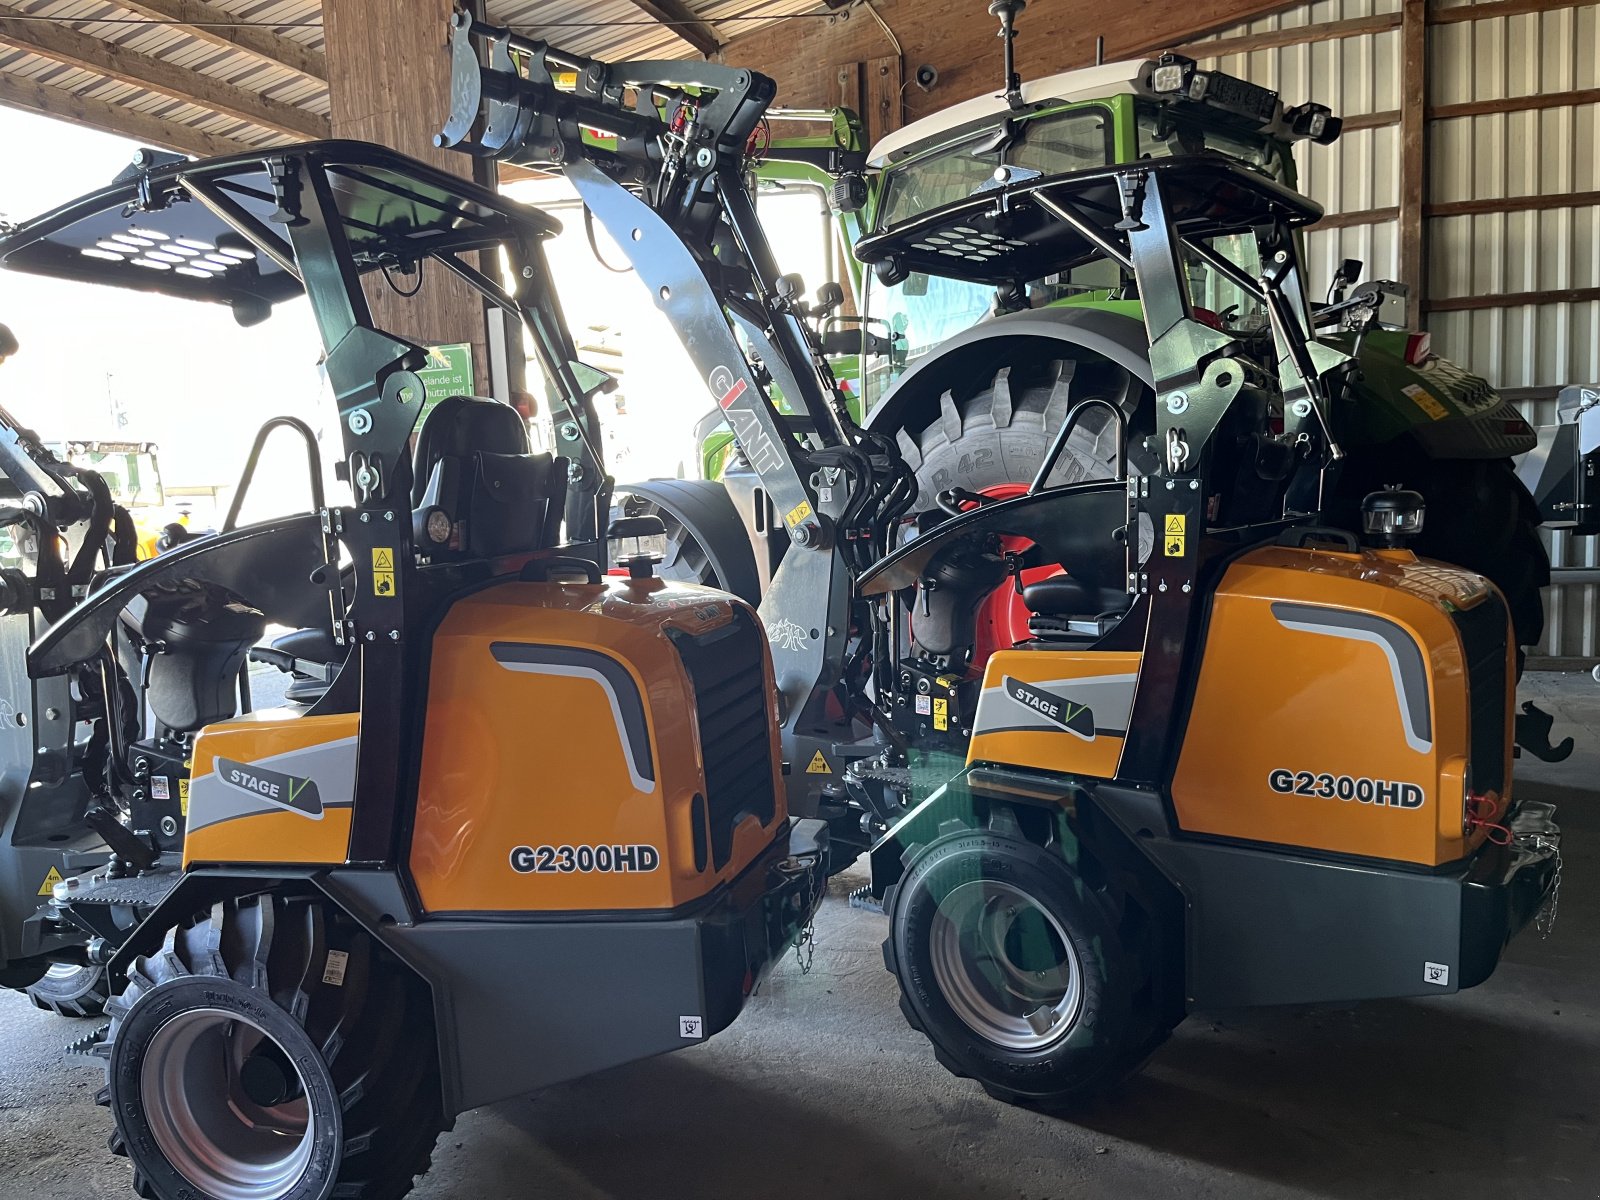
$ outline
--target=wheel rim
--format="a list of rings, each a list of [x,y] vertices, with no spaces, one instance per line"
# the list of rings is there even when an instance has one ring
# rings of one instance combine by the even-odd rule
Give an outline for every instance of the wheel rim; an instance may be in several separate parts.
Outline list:
[[[210,1008],[185,1011],[166,1022],[151,1039],[141,1071],[141,1100],[153,1138],[164,1157],[184,1179],[215,1200],[273,1200],[289,1191],[303,1175],[311,1159],[317,1124],[305,1094],[305,1083],[286,1050],[257,1025],[230,1012]]]
[[[955,1014],[979,1036],[1006,1049],[1029,1051],[1043,1048],[1065,1036],[1078,1019],[1082,997],[1082,972],[1076,950],[1061,923],[1044,907],[1015,885],[995,880],[974,880],[955,887],[938,906],[930,931],[931,964],[936,983]]]
[[[48,970],[45,979],[62,982],[74,979],[81,973],[85,971],[85,967],[70,963],[53,963]]]

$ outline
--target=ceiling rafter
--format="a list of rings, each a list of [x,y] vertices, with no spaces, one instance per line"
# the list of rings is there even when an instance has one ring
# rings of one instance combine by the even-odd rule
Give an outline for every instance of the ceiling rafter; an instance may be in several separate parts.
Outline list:
[[[629,0],[633,5],[646,15],[662,23],[670,33],[687,43],[703,56],[710,56],[720,49],[723,42],[712,25],[697,13],[683,0]]]
[[[242,152],[257,148],[239,139],[210,133],[191,126],[88,96],[81,95],[0,71],[0,104],[76,123],[162,148],[202,157],[218,156]]]
[[[238,17],[201,0],[115,0],[118,6],[142,16],[163,22],[193,38],[222,49],[244,52],[323,83],[328,82],[324,54],[264,28],[228,23],[240,21]]]
[[[273,131],[306,140],[328,137],[328,119],[305,109],[268,99],[259,93],[81,32],[68,26],[15,20],[12,11],[0,6],[0,43],[111,79],[170,96]]]

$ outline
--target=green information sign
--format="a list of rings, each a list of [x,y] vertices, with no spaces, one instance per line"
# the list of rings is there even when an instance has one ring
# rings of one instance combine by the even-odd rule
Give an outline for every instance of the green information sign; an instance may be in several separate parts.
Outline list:
[[[448,397],[472,395],[474,391],[474,380],[472,348],[469,343],[430,346],[428,362],[418,373],[425,386],[425,402],[418,424],[438,402]]]

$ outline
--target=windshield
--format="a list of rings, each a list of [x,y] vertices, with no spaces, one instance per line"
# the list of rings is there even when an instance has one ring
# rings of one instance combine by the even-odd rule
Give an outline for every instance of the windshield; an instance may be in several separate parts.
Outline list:
[[[1150,103],[1141,103],[1138,108],[1137,123],[1140,158],[1163,158],[1206,153],[1220,154],[1257,168],[1276,180],[1284,183],[1286,174],[1283,155],[1279,143],[1262,134],[1204,124],[1186,115]]]
[[[73,466],[98,472],[105,480],[116,503],[126,508],[161,506],[164,502],[162,485],[155,457],[152,453],[143,451],[118,451],[85,450],[69,453],[68,458]]]
[[[1007,146],[1002,128],[988,129],[939,151],[887,169],[884,174],[882,206],[876,225],[881,230],[935,207],[969,197],[979,187],[991,181],[996,167],[1010,165],[1050,175],[1105,165],[1112,160],[1109,111],[1099,105],[1063,111],[1018,123],[1016,133]]]

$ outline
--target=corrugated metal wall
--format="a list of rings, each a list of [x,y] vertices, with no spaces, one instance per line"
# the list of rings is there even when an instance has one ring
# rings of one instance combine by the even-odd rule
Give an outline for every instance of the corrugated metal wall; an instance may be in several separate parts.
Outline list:
[[[1600,190],[1600,105],[1592,103],[1430,120],[1427,198],[1431,204]],[[1600,8],[1591,5],[1430,25],[1428,77],[1430,107],[1600,88]],[[1600,207],[1585,207],[1428,217],[1426,224],[1430,300],[1600,287]],[[1276,89],[1288,104],[1317,99],[1344,117],[1392,117],[1400,107],[1400,32],[1396,27],[1337,39],[1324,36],[1318,25],[1400,12],[1400,0],[1324,0],[1222,32],[1217,40],[1308,27],[1308,41],[1216,57],[1205,63]],[[1432,313],[1425,319],[1437,350],[1504,388],[1550,388],[1576,382],[1600,382],[1600,301],[1504,306]],[[1384,123],[1348,132],[1330,148],[1302,142],[1295,152],[1302,188],[1334,215],[1395,208],[1399,204],[1400,142],[1398,123]],[[1341,258],[1361,258],[1368,278],[1397,277],[1400,268],[1397,220],[1390,218],[1311,232],[1307,238],[1310,284],[1318,295]],[[1547,591],[1547,634],[1537,653],[1557,657],[1600,658],[1600,584],[1569,581]],[[1600,539],[1549,535],[1553,567],[1600,568]],[[1530,421],[1553,421],[1553,399],[1526,405]]]

